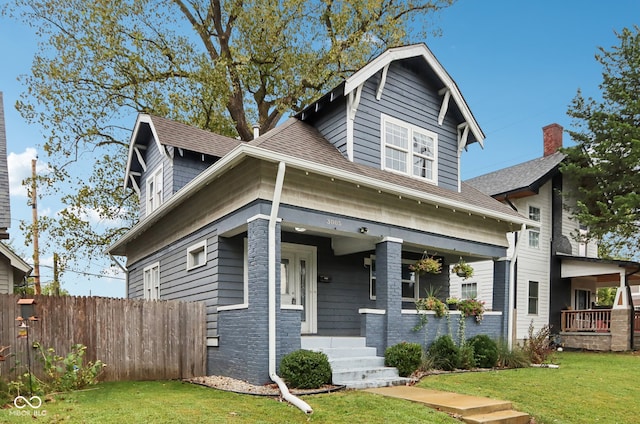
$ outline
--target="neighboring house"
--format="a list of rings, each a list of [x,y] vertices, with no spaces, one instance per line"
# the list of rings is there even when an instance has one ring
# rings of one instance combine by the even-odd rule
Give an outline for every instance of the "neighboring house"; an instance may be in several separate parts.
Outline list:
[[[13,293],[14,286],[19,284],[31,273],[31,268],[5,244],[1,241],[9,238],[8,229],[11,223],[9,181],[8,174],[6,133],[4,116],[3,95],[0,91],[0,293]]]
[[[616,299],[620,307],[629,305],[630,295],[627,286],[639,283],[634,275],[640,268],[636,262],[602,260],[598,258],[597,245],[593,242],[586,243],[578,241],[574,235],[587,233],[587,229],[574,219],[566,206],[571,200],[570,194],[577,188],[565,179],[558,168],[566,156],[557,150],[562,147],[563,128],[556,123],[543,127],[543,157],[467,180],[468,184],[493,197],[540,224],[539,228],[529,228],[520,248],[516,265],[514,303],[515,339],[522,340],[527,338],[529,325],[533,323],[536,331],[550,323],[555,334],[572,328],[568,320],[580,313],[579,319],[585,321],[585,331],[595,331],[596,319],[590,319],[591,312],[567,313],[563,323],[563,310],[586,311],[595,306],[597,289],[603,287],[617,287],[623,290]],[[457,282],[489,297],[494,285],[486,271],[492,267],[491,261],[473,264],[478,272],[474,279]],[[509,238],[512,246],[516,236],[512,234]],[[508,256],[513,252],[510,247]]]
[[[380,355],[385,348],[404,340],[424,341],[424,335],[411,331],[418,321],[413,301],[433,287],[444,300],[449,294],[449,272],[422,278],[407,268],[426,252],[441,258],[446,266],[463,256],[467,261],[494,260],[491,304],[495,312],[487,313],[482,324],[466,326],[469,336],[482,331],[497,337],[506,337],[509,317],[504,313],[509,294],[508,233],[536,223],[470,186],[460,181],[460,156],[471,143],[482,143],[484,136],[454,81],[424,44],[390,49],[311,105],[276,128],[245,143],[155,116],[139,115],[131,138],[125,185],[140,196],[140,222],[108,249],[111,255],[127,257],[127,294],[128,298],[196,300],[207,304],[208,372],[266,383],[277,359],[311,340],[308,336],[359,336]]]

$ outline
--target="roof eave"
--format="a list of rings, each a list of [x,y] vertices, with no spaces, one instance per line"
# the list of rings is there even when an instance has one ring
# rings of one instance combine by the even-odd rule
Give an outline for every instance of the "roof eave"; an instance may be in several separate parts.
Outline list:
[[[275,163],[285,162],[288,166],[378,190],[392,194],[441,207],[449,208],[456,211],[493,219],[510,224],[523,225],[530,227],[538,227],[539,223],[520,215],[509,214],[442,197],[419,190],[405,187],[400,185],[374,179],[355,173],[301,159],[247,144],[241,144],[190,182],[152,213],[137,224],[126,234],[108,248],[107,253],[119,256],[125,255],[121,249],[130,241],[174,208],[210,182],[214,178],[225,173],[229,169],[245,158],[250,157]]]

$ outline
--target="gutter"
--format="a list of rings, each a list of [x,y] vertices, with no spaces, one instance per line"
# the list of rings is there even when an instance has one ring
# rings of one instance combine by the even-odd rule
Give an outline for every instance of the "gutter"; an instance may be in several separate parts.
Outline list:
[[[525,239],[524,234],[527,225],[523,223],[520,232],[521,237],[517,237],[517,233],[515,236],[517,240],[514,247],[514,251],[510,259],[509,280],[509,290],[508,313],[507,343],[509,349],[511,350],[513,346],[513,337],[514,319],[513,315],[514,305],[515,277],[515,266],[519,251],[523,241]]]
[[[268,333],[268,342],[269,374],[270,378],[278,385],[284,399],[300,409],[307,414],[311,414],[313,410],[308,404],[290,393],[285,383],[276,373],[276,236],[275,229],[276,231],[277,218],[282,190],[286,167],[285,162],[281,161],[279,163],[268,227]]]
[[[249,157],[276,163],[286,161],[289,166],[351,183],[360,185],[424,202],[458,211],[516,224],[526,224],[531,227],[538,227],[540,224],[523,216],[512,215],[459,201],[390,183],[372,181],[370,177],[316,163],[249,145],[245,144],[240,145],[195,178],[161,205],[158,209],[135,225],[123,236],[107,249],[107,253],[121,255],[117,251],[150,227],[155,222],[164,216],[178,204],[184,201],[194,194],[198,189],[207,185],[217,177],[233,167],[245,158]]]

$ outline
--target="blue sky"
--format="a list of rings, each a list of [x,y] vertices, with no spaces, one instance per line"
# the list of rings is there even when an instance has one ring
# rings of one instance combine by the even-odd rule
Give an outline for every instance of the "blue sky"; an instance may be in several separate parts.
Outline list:
[[[640,0],[532,0],[460,0],[433,19],[442,31],[442,37],[424,40],[458,85],[486,136],[484,150],[475,145],[463,155],[462,166],[465,179],[542,156],[542,127],[555,122],[568,129],[572,125],[565,112],[579,87],[586,96],[598,96],[602,69],[594,58],[598,46],[609,48],[619,43],[613,31],[640,24]],[[17,81],[18,75],[28,74],[36,45],[35,30],[6,17],[0,17],[0,88],[3,92],[11,179],[17,182],[30,174],[30,160],[37,154],[43,137],[38,128],[28,126],[13,107],[24,87]],[[63,287],[77,295],[125,296],[125,285],[123,279],[103,278],[69,272],[63,278]],[[30,261],[31,249],[23,246],[23,238],[18,227],[20,219],[31,220],[31,210],[27,207],[25,191],[16,185],[12,187],[12,226],[10,233],[18,250]],[[62,207],[53,199],[44,199],[39,202],[40,214],[54,213]],[[111,264],[106,259],[92,264],[89,274],[98,274]],[[52,270],[46,266],[41,269],[43,283],[51,280]],[[51,265],[50,254],[40,258],[45,265]],[[44,166],[44,154],[40,152],[40,165]],[[565,146],[572,143],[565,133]]]

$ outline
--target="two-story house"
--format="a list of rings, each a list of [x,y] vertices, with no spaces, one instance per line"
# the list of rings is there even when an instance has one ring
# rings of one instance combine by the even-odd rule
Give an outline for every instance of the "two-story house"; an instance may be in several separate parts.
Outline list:
[[[11,225],[9,180],[8,176],[7,155],[6,130],[5,125],[3,99],[3,93],[0,91],[0,293],[13,293],[14,286],[21,284],[24,278],[29,275],[32,269],[29,265],[16,254],[1,240],[7,240],[9,236],[8,230]]]
[[[282,355],[309,344],[310,336],[326,336],[335,344],[342,338],[357,339],[380,356],[389,345],[423,337],[412,330],[418,320],[413,302],[430,288],[439,288],[443,298],[449,295],[449,273],[420,277],[408,268],[426,252],[441,259],[446,266],[462,257],[470,261],[491,260],[493,313],[467,332],[487,332],[497,338],[506,336],[509,316],[504,313],[510,287],[507,233],[537,223],[460,180],[460,157],[470,144],[483,142],[484,136],[455,82],[424,44],[389,49],[300,113],[273,129],[245,143],[155,116],[139,115],[131,138],[125,186],[140,196],[140,221],[108,250],[111,255],[127,257],[127,296],[131,298],[196,300],[207,302],[208,372],[264,384],[273,373]]]
[[[629,285],[639,284],[635,273],[640,270],[639,264],[626,261],[614,261],[599,259],[596,243],[581,241],[576,234],[586,235],[587,229],[572,218],[570,209],[571,193],[578,189],[560,173],[560,166],[566,156],[558,150],[563,146],[563,128],[556,123],[543,127],[543,157],[483,175],[466,181],[470,185],[493,197],[534,221],[539,222],[539,227],[528,229],[521,244],[515,269],[515,290],[513,294],[514,339],[521,340],[526,339],[531,322],[536,331],[550,323],[553,333],[563,333],[570,347],[627,350],[631,347],[621,340],[611,345],[611,340],[602,338],[596,343],[591,340],[582,344],[574,341],[569,333],[611,333],[611,312],[595,308],[597,289],[604,287],[615,287],[619,289],[614,308],[628,309],[630,305]],[[460,280],[453,276],[452,292],[463,297],[491,298],[493,284],[487,272],[494,264],[486,261],[473,264],[477,272],[472,280]],[[512,233],[509,237],[511,244],[508,255],[512,254],[516,238],[524,236]]]

